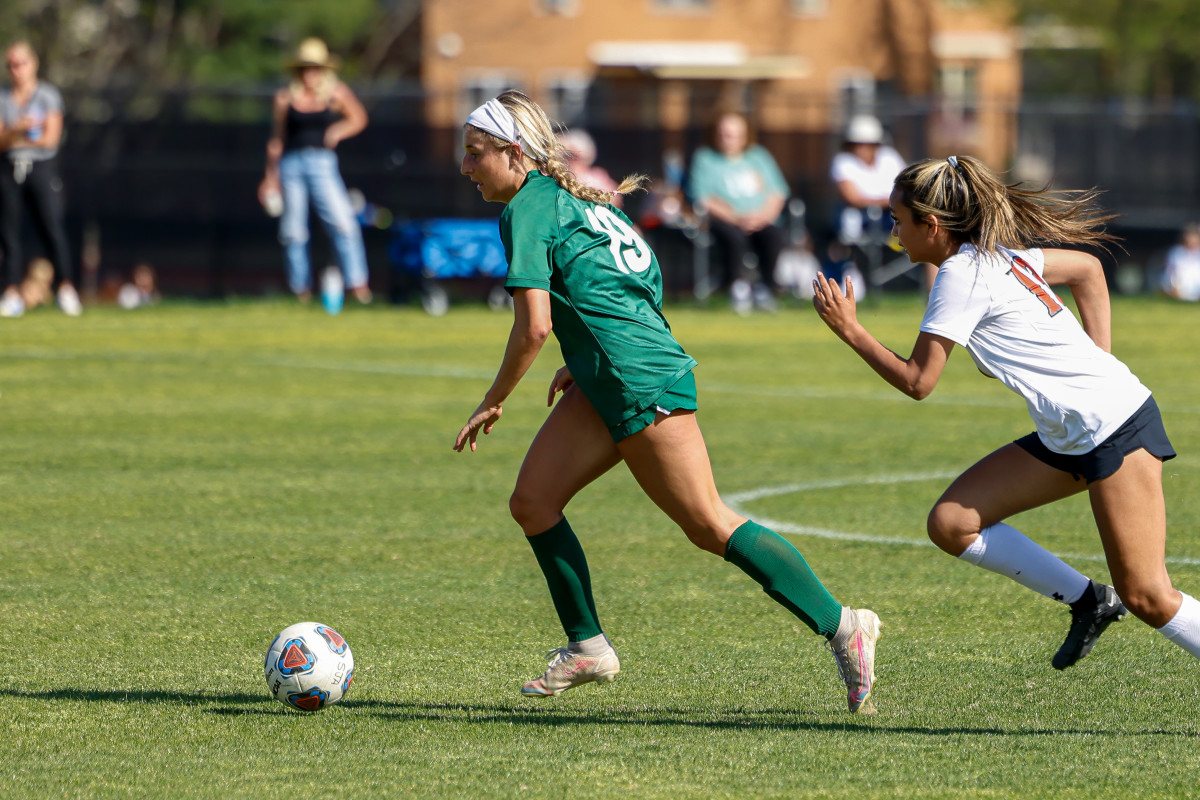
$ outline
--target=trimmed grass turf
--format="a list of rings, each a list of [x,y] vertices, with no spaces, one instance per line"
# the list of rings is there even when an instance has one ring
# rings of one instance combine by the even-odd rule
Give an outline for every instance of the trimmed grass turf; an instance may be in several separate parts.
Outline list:
[[[1069,620],[1064,609],[1000,578],[961,564],[922,543],[925,511],[953,473],[1031,428],[1020,399],[977,374],[965,352],[957,352],[934,396],[919,405],[886,386],[804,307],[744,320],[719,309],[668,308],[668,318],[699,366],[700,416],[719,485],[728,496],[775,487],[799,488],[743,502],[746,511],[793,525],[902,540],[886,544],[790,535],[839,599],[875,608],[883,619],[876,718],[850,717],[832,660],[815,637],[734,568],[692,548],[619,467],[585,492],[567,510],[589,553],[601,617],[623,656],[624,672],[613,686],[583,688],[546,702],[517,694],[561,636],[533,557],[506,513],[506,499],[528,442],[540,424],[557,348],[549,346],[476,454],[451,452],[453,437],[490,382],[502,353],[510,317],[465,305],[436,320],[413,309],[349,309],[337,318],[281,301],[225,304],[173,303],[132,313],[94,307],[78,320],[43,311],[0,325],[0,492],[4,498],[0,529],[0,796],[271,797],[546,797],[570,791],[592,797],[1181,797],[1193,795],[1200,761],[1199,664],[1134,619],[1111,628],[1090,658],[1063,674],[1048,667]],[[1155,392],[1180,457],[1165,466],[1172,576],[1181,588],[1200,594],[1200,475],[1194,308],[1150,299],[1114,300],[1115,350]],[[347,701],[314,716],[289,712],[266,694],[260,662],[275,632],[305,618],[333,624],[353,645],[358,672]],[[1021,515],[1018,526],[1092,575],[1108,577],[1084,497]],[[918,298],[888,298],[860,313],[887,345],[907,354],[922,311]]]

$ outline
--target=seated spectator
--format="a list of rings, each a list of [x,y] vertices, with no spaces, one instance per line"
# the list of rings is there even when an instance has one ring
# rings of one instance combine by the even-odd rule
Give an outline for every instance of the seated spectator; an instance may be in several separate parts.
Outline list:
[[[906,166],[905,160],[894,148],[886,144],[882,124],[875,116],[859,115],[851,118],[844,135],[842,149],[831,161],[830,175],[837,189],[841,205],[836,221],[837,238],[844,245],[857,246],[860,251],[872,247],[881,247],[890,235],[892,220],[888,210],[889,200],[895,178]],[[926,294],[930,290],[937,271],[931,264],[922,264],[922,277]],[[865,284],[855,282],[859,287],[865,289]]]
[[[130,310],[154,304],[161,300],[157,286],[155,270],[149,263],[141,262],[135,266],[131,272],[129,281],[120,287],[117,297],[117,302],[122,308]]]
[[[1184,301],[1200,301],[1200,223],[1191,223],[1184,228],[1180,243],[1172,247],[1168,253],[1161,281],[1162,290],[1170,296]]]
[[[584,185],[610,193],[612,197],[611,204],[617,207],[621,207],[623,199],[621,195],[615,193],[618,184],[604,168],[596,165],[597,151],[594,140],[586,131],[575,129],[562,132],[558,137],[567,156],[567,165],[570,170]]]
[[[33,309],[40,305],[48,304],[53,301],[54,297],[53,287],[54,269],[52,262],[45,258],[34,258],[29,263],[24,279],[18,287],[26,310]]]
[[[811,299],[813,295],[813,282],[821,268],[821,264],[814,252],[812,238],[806,233],[790,247],[784,249],[776,263],[775,276],[775,283],[780,290],[790,292],[795,298]]]
[[[842,150],[832,159],[830,173],[842,204],[837,220],[838,239],[845,244],[858,244],[871,233],[871,208],[877,211],[876,232],[884,228],[890,232],[891,222],[887,209],[895,178],[907,164],[895,149],[885,144],[883,128],[879,120],[873,116],[861,115],[851,119],[844,136]]]
[[[771,154],[762,146],[752,143],[747,118],[740,113],[726,112],[718,117],[713,134],[713,147],[701,147],[694,155],[688,185],[688,194],[693,205],[707,214],[709,227],[721,258],[715,260],[722,268],[720,287],[729,289],[735,310],[749,312],[752,301],[765,308],[774,307],[774,273],[777,260],[786,243],[786,233],[779,220],[790,192],[788,185]],[[746,258],[752,251],[757,257],[757,274],[747,265]]]

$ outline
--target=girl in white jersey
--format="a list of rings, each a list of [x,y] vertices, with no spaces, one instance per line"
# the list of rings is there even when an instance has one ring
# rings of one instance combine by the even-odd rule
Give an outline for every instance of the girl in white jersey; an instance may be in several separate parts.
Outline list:
[[[1165,507],[1162,489],[1162,462],[1175,456],[1151,393],[1111,352],[1108,288],[1098,259],[1081,251],[1034,248],[1035,243],[1094,245],[1113,240],[1102,228],[1108,218],[1094,207],[1095,192],[1069,193],[1027,190],[1004,184],[976,158],[954,157],[911,164],[896,179],[889,201],[895,231],[911,260],[940,267],[912,354],[906,359],[883,346],[857,322],[852,285],[844,296],[837,284],[818,275],[813,303],[824,322],[890,384],[918,401],[931,393],[955,344],[965,346],[983,374],[997,378],[1025,399],[1037,431],[991,453],[956,479],[937,502],[928,517],[928,535],[941,549],[970,563],[1007,576],[1030,589],[1070,605],[1073,620],[1067,638],[1051,663],[1062,670],[1087,654],[1105,628],[1129,611],[1193,655],[1200,658],[1200,602],[1174,589],[1165,566]],[[1087,490],[1116,589],[1092,581],[1002,521],[1013,515]],[[1051,285],[1068,285],[1076,301],[1082,326],[1051,290]]]

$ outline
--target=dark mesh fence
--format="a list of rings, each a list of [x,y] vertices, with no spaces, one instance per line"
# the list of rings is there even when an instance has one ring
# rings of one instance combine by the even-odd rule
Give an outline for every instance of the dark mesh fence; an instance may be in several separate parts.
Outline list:
[[[72,246],[79,253],[99,252],[99,269],[90,273],[96,285],[121,278],[139,261],[153,264],[166,293],[203,296],[284,291],[282,259],[274,222],[258,206],[255,191],[262,174],[271,89],[252,91],[156,94],[66,95],[68,134],[62,156]],[[1124,216],[1118,230],[1128,238],[1129,261],[1150,269],[1184,223],[1200,217],[1198,114],[1192,106],[1153,110],[1058,103],[1023,105],[1015,114],[1019,150],[1015,164],[1027,176],[1052,181],[1057,188],[1105,187],[1105,202]],[[338,148],[346,183],[400,219],[497,216],[500,208],[484,203],[458,170],[460,128],[433,130],[422,123],[426,98],[418,90],[404,87],[359,92],[372,117],[367,131]],[[589,97],[587,110],[576,122],[596,138],[601,164],[616,176],[636,171],[662,175],[664,148],[672,147],[687,155],[707,139],[708,108],[691,108],[693,124],[668,137],[655,122],[655,98],[608,88]],[[818,240],[826,234],[834,203],[826,171],[838,144],[836,134],[768,134],[759,139],[778,159],[794,191],[809,206],[808,225]],[[933,116],[928,107],[919,102],[890,105],[879,112],[902,153],[911,159],[927,155]],[[387,250],[390,233],[368,227],[366,235],[373,284],[381,293],[401,297],[411,287],[390,265]],[[325,236],[313,220],[313,263],[318,266],[332,260]],[[827,113],[828,98],[801,97],[788,100]],[[689,258],[669,247],[662,260]],[[628,209],[636,220],[640,200],[634,199]]]

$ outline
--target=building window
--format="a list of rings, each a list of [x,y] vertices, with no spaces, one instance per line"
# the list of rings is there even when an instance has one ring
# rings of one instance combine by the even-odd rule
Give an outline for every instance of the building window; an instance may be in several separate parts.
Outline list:
[[[874,114],[876,103],[876,83],[873,76],[868,72],[852,72],[841,75],[837,82],[838,94],[841,101],[843,113],[846,119],[858,114]]]
[[[706,12],[711,10],[713,0],[649,0],[652,10],[660,12],[682,12],[687,13]]]
[[[523,89],[523,83],[515,75],[501,72],[490,72],[464,78],[459,99],[460,107],[458,117],[462,119],[488,100],[508,89]]]
[[[815,18],[827,16],[828,12],[829,0],[789,0],[791,11],[794,16]]]
[[[545,109],[552,121],[559,122],[568,126],[573,126],[586,124],[586,109],[591,80],[584,74],[560,74],[547,77],[543,84],[546,88],[545,93]]]
[[[552,16],[573,17],[579,14],[582,0],[532,0],[533,10],[536,16]]]
[[[947,111],[962,113],[976,105],[977,87],[977,71],[973,66],[959,65],[945,65],[940,68],[938,74],[938,82],[942,104]]]

